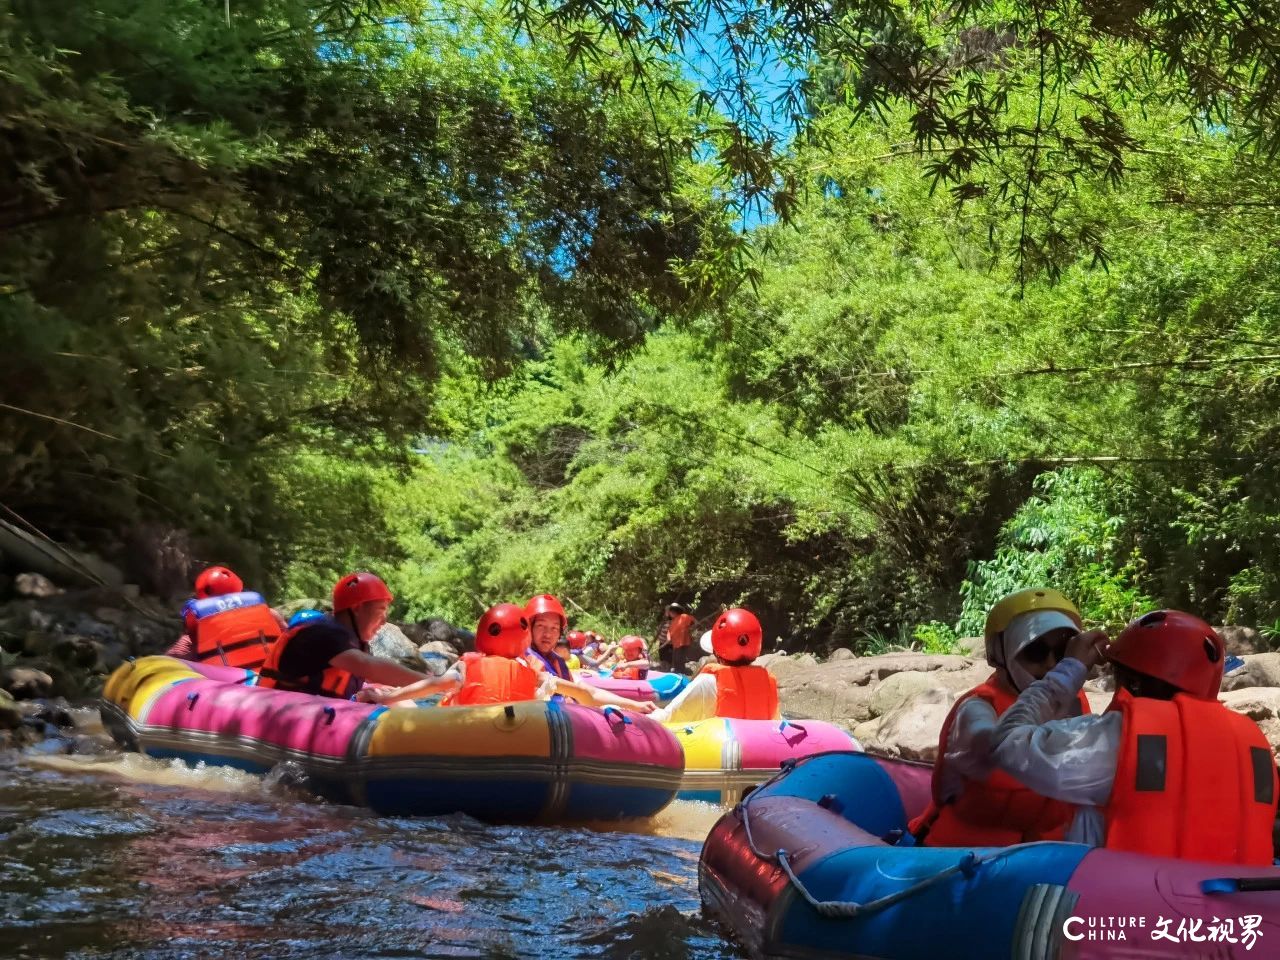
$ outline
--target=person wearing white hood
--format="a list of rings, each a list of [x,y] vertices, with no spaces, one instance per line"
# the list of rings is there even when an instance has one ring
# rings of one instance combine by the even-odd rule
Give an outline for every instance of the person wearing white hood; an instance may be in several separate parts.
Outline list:
[[[1018,696],[1063,659],[1069,641],[1083,631],[1078,609],[1057,590],[1034,588],[1007,595],[990,609],[985,626],[986,660],[996,670],[983,684],[959,697],[943,724],[933,775],[931,806],[911,823],[911,832],[919,843],[934,846],[1005,846],[1015,843],[1062,838],[1074,812],[1072,806],[1040,795],[994,764],[994,736],[999,718],[1017,701]],[[1083,693],[1065,703],[1060,719],[1091,712]]]

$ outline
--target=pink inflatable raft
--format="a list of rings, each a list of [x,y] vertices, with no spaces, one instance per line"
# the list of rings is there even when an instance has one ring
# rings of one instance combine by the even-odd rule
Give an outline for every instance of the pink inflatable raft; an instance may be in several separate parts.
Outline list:
[[[394,815],[432,815],[455,812],[501,821],[605,820],[653,815],[673,800],[683,771],[683,754],[674,736],[657,723],[610,708],[600,711],[573,704],[536,701],[480,707],[396,709],[256,687],[256,676],[246,670],[191,663],[166,657],[149,657],[122,666],[108,678],[101,710],[106,727],[120,744],[155,757],[231,766],[262,773],[285,761],[299,765],[306,774],[306,782],[324,797]]]
[[[650,670],[644,679],[640,680],[619,679],[612,677],[610,671],[583,670],[575,672],[577,680],[624,697],[644,702],[667,703],[687,686],[690,678],[682,674]]]
[[[938,848],[895,845],[910,817],[922,811],[928,799],[930,767],[853,753],[832,753],[801,760],[755,792],[714,827],[703,848],[698,876],[703,903],[755,956],[895,960],[1166,960],[1170,958],[1235,959],[1280,956],[1280,870],[1164,859],[1063,843],[1034,843],[1005,848]]]

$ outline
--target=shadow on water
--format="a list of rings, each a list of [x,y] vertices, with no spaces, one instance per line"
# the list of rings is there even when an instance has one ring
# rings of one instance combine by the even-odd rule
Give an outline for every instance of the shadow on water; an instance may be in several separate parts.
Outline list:
[[[0,953],[8,957],[144,958],[463,957],[598,957],[607,960],[717,960],[741,956],[699,913],[696,876],[699,846],[719,812],[704,804],[677,804],[650,822],[569,827],[490,826],[461,815],[428,819],[392,819],[304,798],[282,777],[261,777],[217,768],[199,769],[120,754],[96,757],[0,757]]]

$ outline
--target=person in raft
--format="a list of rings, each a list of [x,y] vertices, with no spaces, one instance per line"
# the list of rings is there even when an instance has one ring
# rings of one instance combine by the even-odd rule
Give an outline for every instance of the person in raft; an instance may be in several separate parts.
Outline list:
[[[419,697],[457,688],[456,680],[430,677],[369,653],[369,643],[387,621],[387,613],[393,597],[385,583],[373,573],[355,572],[342,577],[333,588],[333,616],[303,619],[277,642],[260,672],[259,686],[347,699],[357,693],[364,702],[378,702],[375,695],[378,690],[412,685],[421,691]]]
[[[617,645],[617,655],[620,659],[612,671],[613,679],[636,680],[645,680],[651,665],[643,638],[636,635],[622,636]]]
[[[555,654],[565,661],[571,673],[582,669],[582,663],[577,653],[575,653],[572,645],[575,631],[571,631],[568,637],[558,640],[554,648]]]
[[[1148,855],[1247,865],[1273,864],[1273,829],[1277,806],[1277,770],[1267,739],[1253,720],[1218,703],[1225,658],[1224,641],[1209,624],[1189,613],[1160,609],[1132,621],[1109,647],[1101,634],[1080,634],[1070,640],[1063,661],[1021,693],[996,726],[991,739],[995,766],[1044,796],[1074,806],[1066,840]],[[1077,695],[1091,668],[1106,659],[1112,664],[1116,693],[1104,714],[1054,719]]]
[[[765,668],[752,663],[762,652],[763,634],[761,624],[755,615],[745,609],[735,608],[724,612],[716,620],[702,644],[704,651],[715,654],[715,662],[705,666],[667,707],[653,711],[651,718],[666,722],[693,722],[714,717],[773,720],[780,719],[779,700],[776,680]]]
[[[909,826],[918,843],[935,846],[1003,845],[1038,840],[1062,838],[1072,814],[1069,805],[1041,797],[1010,775],[993,767],[992,738],[996,724],[1022,693],[1063,659],[1068,640],[1082,630],[1081,616],[1073,603],[1056,590],[1035,588],[1012,593],[995,604],[988,613],[984,632],[986,660],[995,670],[984,683],[958,698],[943,724],[932,781],[932,802]],[[1045,719],[1056,719],[1090,713],[1088,701],[1081,693],[1058,704],[1059,712]]]
[[[474,653],[465,654],[444,676],[458,687],[457,691],[441,702],[441,706],[469,706],[526,701],[536,699],[547,700],[558,694],[589,705],[622,707],[639,713],[648,713],[654,709],[653,703],[642,703],[585,685],[564,680],[548,670],[541,659],[530,655],[530,624],[525,610],[514,604],[498,604],[484,613],[477,627]],[[375,692],[376,702],[388,703],[425,695],[426,684],[420,683],[396,690]]]
[[[567,630],[568,622],[564,609],[556,597],[548,594],[532,597],[524,607],[524,615],[529,625],[530,641],[528,653],[539,662],[545,670],[554,676],[567,681],[572,680],[573,676],[565,658],[556,651],[557,644]]]
[[[212,566],[201,571],[195,578],[193,596],[182,608],[185,633],[165,651],[165,655],[181,659],[254,669],[262,665],[271,645],[287,630],[284,619],[264,602],[259,594],[245,591],[242,579],[226,566]]]

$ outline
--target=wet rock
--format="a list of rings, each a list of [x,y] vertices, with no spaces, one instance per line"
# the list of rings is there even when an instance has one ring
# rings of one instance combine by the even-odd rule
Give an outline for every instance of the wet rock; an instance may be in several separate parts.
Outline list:
[[[27,630],[22,637],[21,652],[28,657],[44,657],[50,654],[57,639],[56,635],[42,630]]]
[[[21,707],[7,691],[0,690],[0,729],[9,730],[19,727],[22,723],[24,717]]]
[[[53,655],[71,666],[86,669],[92,669],[101,665],[101,652],[102,648],[98,641],[82,636],[69,636],[59,640],[53,647]]]
[[[856,654],[848,648],[838,648],[830,653],[829,662],[837,662],[856,659]]]
[[[69,703],[63,698],[59,697],[51,700],[36,700],[22,701],[19,706],[24,719],[34,720],[61,729],[70,729],[76,726]]]
[[[15,578],[14,589],[17,594],[24,597],[45,598],[55,596],[63,592],[55,584],[42,574],[36,573],[22,573]]]
[[[0,687],[8,691],[15,700],[39,699],[50,696],[54,688],[54,680],[47,672],[29,667],[11,666],[0,673]]]

